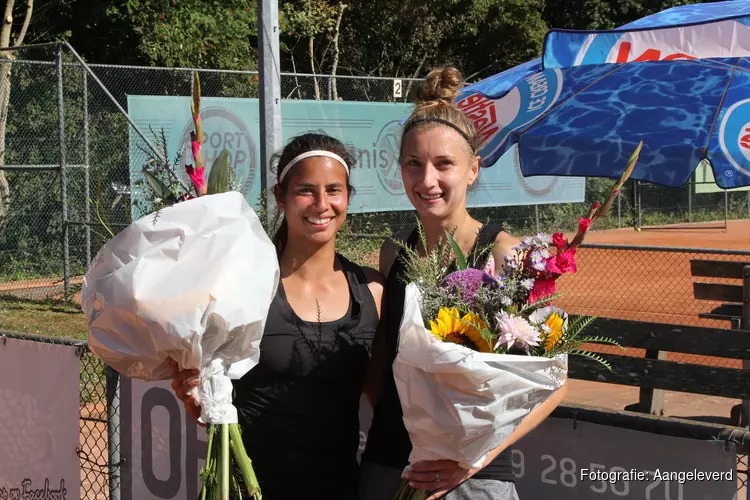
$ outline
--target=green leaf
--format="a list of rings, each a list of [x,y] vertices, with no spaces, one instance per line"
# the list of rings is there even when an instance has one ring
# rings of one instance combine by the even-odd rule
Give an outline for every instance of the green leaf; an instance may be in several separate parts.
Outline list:
[[[571,355],[575,355],[584,357],[590,359],[599,363],[610,371],[612,371],[612,367],[609,362],[599,355],[586,350],[575,349],[570,352]]]
[[[157,177],[152,173],[147,170],[143,170],[144,174],[150,188],[152,190],[156,197],[164,199],[171,197],[171,192],[169,188]]]
[[[228,188],[230,175],[229,156],[228,150],[224,149],[218,156],[214,162],[210,170],[207,182],[207,194],[217,194],[226,192]]]
[[[463,253],[460,247],[452,235],[446,231],[446,236],[453,252],[456,256],[456,262],[459,270],[465,270],[468,266],[466,258]]]

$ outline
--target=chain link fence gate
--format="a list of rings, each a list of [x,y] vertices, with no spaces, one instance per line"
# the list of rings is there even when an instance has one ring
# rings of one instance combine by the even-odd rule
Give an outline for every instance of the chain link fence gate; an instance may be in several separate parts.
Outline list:
[[[86,64],[69,45],[54,43],[0,50],[0,65],[4,78],[0,84],[0,121],[5,127],[0,129],[0,150],[5,152],[0,174],[11,187],[7,211],[3,209],[2,178],[0,182],[0,295],[37,300],[75,297],[85,270],[102,244],[111,237],[104,225],[115,231],[130,223],[130,164],[143,164],[156,148],[147,130],[140,130],[125,113],[128,95],[189,96],[192,92],[192,72],[197,71],[200,77],[202,97],[258,98],[259,80],[257,71],[232,71],[183,68],[161,68]],[[331,99],[369,102],[408,101],[393,97],[394,78],[291,74],[285,73],[281,75],[282,96],[289,99]],[[406,97],[418,80],[400,79]]]

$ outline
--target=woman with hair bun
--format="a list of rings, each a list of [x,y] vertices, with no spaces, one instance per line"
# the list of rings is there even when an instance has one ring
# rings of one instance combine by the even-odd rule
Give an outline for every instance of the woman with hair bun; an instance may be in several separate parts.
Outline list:
[[[400,149],[401,176],[407,196],[418,213],[426,236],[427,248],[422,248],[416,230],[394,237],[423,255],[435,247],[446,231],[453,232],[464,254],[470,254],[468,261],[480,268],[492,265],[491,259],[502,262],[519,241],[496,226],[485,226],[470,215],[467,209],[467,191],[477,182],[481,159],[478,155],[480,140],[471,121],[453,102],[463,84],[462,74],[455,68],[448,67],[431,70],[418,93],[415,109],[404,125]],[[398,332],[402,317],[405,292],[404,271],[404,252],[394,240],[386,240],[380,251],[380,272],[387,277],[386,292],[387,301],[384,334],[376,336],[372,363],[373,377],[383,379],[382,393],[376,396],[373,419],[360,469],[360,500],[392,500],[404,475],[415,488],[430,491],[429,499],[444,498],[448,500],[517,500],[511,461],[511,445],[542,422],[564,398],[566,385],[527,416],[507,440],[490,454],[482,467],[467,470],[448,460],[415,463],[404,473],[412,448],[402,417],[402,410],[392,371],[392,365],[397,353]],[[492,244],[491,255],[477,253]]]

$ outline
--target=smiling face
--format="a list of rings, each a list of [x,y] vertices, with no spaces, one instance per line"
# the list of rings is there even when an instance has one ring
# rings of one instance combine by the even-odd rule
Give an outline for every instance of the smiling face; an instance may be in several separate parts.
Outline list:
[[[288,227],[288,242],[304,240],[316,245],[322,245],[333,240],[337,232],[345,222],[349,197],[346,170],[338,161],[325,157],[312,157],[303,160],[296,164],[289,173],[284,191],[278,185],[275,192],[277,205],[284,211]]]
[[[441,220],[445,220],[460,210],[465,210],[467,190],[476,180],[479,170],[479,159],[474,156],[468,143],[458,132],[444,125],[435,125],[409,131],[403,139],[400,159],[402,178],[407,195],[421,217]]]

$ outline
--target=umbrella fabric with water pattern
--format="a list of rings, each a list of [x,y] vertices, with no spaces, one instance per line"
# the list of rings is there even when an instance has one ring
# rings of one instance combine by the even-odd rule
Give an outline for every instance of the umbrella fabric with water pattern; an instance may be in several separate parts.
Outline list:
[[[686,5],[661,12],[612,31],[596,32],[553,30],[546,37],[543,57],[466,87],[456,100],[474,122],[483,140],[480,152],[485,165],[491,165],[504,154],[515,154],[523,175],[619,177],[632,151],[643,140],[643,149],[631,178],[671,187],[685,185],[701,161],[710,161],[718,187],[726,189],[750,185],[750,0],[737,0],[707,4]]]

